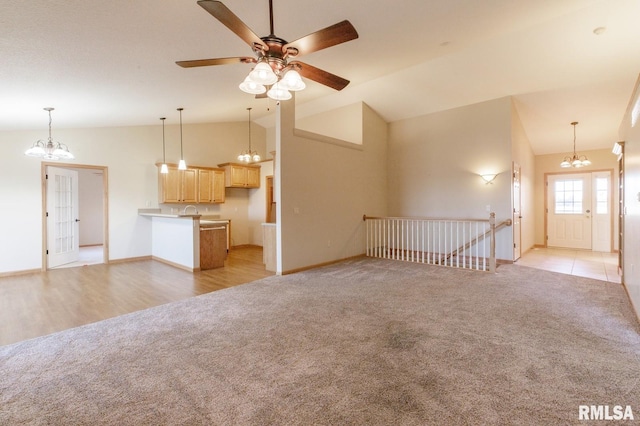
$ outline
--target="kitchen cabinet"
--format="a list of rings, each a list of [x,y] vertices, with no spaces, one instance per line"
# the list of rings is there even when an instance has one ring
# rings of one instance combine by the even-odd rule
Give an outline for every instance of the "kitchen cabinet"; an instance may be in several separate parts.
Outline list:
[[[197,202],[197,191],[198,175],[196,169],[179,170],[175,167],[169,166],[167,174],[159,174],[160,178],[160,189],[159,193],[160,199],[160,203],[193,203]]]
[[[225,169],[206,167],[190,167],[186,170],[178,170],[177,165],[168,164],[168,174],[163,174],[159,173],[159,203],[225,203]],[[159,168],[162,164],[156,164]]]
[[[260,166],[254,165],[249,165],[234,163],[225,163],[217,165],[225,170],[225,187],[244,188],[260,188]]]
[[[223,169],[198,169],[198,203],[225,203],[225,173]]]
[[[200,227],[200,269],[205,270],[222,267],[227,256],[227,248],[226,226],[215,226],[213,227]]]

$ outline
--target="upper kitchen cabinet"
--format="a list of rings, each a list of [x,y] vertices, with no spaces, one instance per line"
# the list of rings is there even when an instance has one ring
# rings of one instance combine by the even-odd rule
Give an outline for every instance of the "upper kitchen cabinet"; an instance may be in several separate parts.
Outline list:
[[[176,165],[170,164],[168,168],[168,174],[159,173],[159,203],[224,203],[225,199],[225,173],[223,169],[200,167],[190,167],[186,170],[178,170]],[[159,168],[162,164],[157,164]]]
[[[225,170],[225,187],[244,188],[260,188],[260,166],[234,163],[225,163],[217,165]]]
[[[223,169],[198,169],[198,203],[225,203],[225,173]]]
[[[159,193],[160,203],[193,203],[197,202],[197,189],[198,177],[197,170],[194,169],[180,170],[176,167],[169,166],[168,173],[164,174],[159,173],[160,178]]]

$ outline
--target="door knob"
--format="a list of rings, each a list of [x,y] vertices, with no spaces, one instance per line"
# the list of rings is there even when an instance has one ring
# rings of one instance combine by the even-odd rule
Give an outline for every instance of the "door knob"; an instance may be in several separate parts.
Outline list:
[[[586,213],[590,213],[590,210],[586,210]]]

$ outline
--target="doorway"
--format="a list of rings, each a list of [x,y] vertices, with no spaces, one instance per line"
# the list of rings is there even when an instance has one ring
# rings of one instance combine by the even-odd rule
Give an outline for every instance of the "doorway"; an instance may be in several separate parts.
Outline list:
[[[555,174],[547,176],[546,183],[546,205],[545,230],[547,247],[552,247],[589,250],[601,252],[612,252],[612,238],[613,217],[612,210],[612,171],[598,171],[596,172]]]
[[[522,217],[521,206],[521,169],[520,165],[514,162],[513,165],[513,182],[512,186],[513,198],[513,216],[512,220],[513,228],[513,237],[514,245],[513,260],[516,261],[521,257],[521,221]]]
[[[106,167],[98,166],[51,163],[42,163],[41,171],[42,175],[43,235],[43,254],[42,269],[46,270],[55,268],[79,266],[100,263],[108,263],[108,207],[107,188],[108,176]]]

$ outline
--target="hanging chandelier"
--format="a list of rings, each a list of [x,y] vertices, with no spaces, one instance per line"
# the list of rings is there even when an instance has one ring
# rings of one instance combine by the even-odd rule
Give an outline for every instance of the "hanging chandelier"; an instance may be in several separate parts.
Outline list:
[[[578,155],[576,152],[576,126],[579,122],[572,122],[574,136],[573,141],[573,156],[566,156],[561,163],[559,167],[565,168],[569,168],[571,167],[578,168],[590,165],[591,161],[584,155]]]
[[[257,151],[253,151],[251,147],[251,107],[247,108],[248,112],[248,129],[249,135],[248,133],[249,146],[248,150],[242,152],[237,156],[238,161],[247,163],[256,162],[260,162],[261,158]]]
[[[52,123],[51,112],[55,109],[51,107],[43,108],[49,115],[49,136],[47,141],[39,140],[34,143],[30,148],[25,151],[25,155],[35,157],[42,158],[48,160],[70,160],[75,159],[74,155],[70,153],[68,148],[66,145],[59,142],[53,142],[51,128]]]

